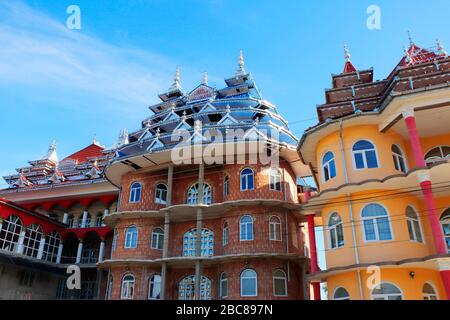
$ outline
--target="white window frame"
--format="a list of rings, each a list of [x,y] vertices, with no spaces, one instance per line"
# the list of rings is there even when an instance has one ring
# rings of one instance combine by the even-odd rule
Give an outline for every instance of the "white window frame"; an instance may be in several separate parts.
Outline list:
[[[23,250],[22,254],[30,257],[37,258],[39,251],[40,243],[43,237],[45,237],[41,226],[37,224],[33,223],[27,227],[25,231],[25,235],[23,243]]]
[[[337,170],[336,163],[334,155],[334,153],[330,151],[328,151],[324,153],[321,160],[322,164],[322,179],[323,183],[324,183],[333,179],[336,178],[337,174]],[[331,177],[331,173],[330,166],[332,162],[334,162],[335,173],[335,177]],[[328,153],[331,153],[332,155],[332,159],[325,162],[323,162],[323,161],[325,157]],[[325,173],[325,168],[327,168],[330,177],[327,179],[326,180]]]
[[[343,287],[337,287],[334,289],[333,296],[333,300],[339,301],[343,301],[350,300],[350,296],[348,290]],[[343,289],[347,294],[347,297],[342,297],[336,298],[336,294],[339,289]]]
[[[418,216],[417,211],[414,206],[410,205],[408,205],[405,210],[406,222],[407,222],[408,234],[410,237],[408,225],[409,227],[410,223],[413,231],[414,239],[410,239],[410,241],[422,244],[426,243],[425,242],[424,235],[419,215]],[[406,213],[406,209],[407,211],[408,207],[412,209],[416,217],[417,218],[412,218],[407,216]],[[414,222],[417,222],[420,234],[422,241],[418,241],[415,227],[414,226]]]
[[[127,249],[133,249],[137,248],[138,244],[139,235],[139,231],[137,227],[133,225],[132,226],[128,226],[126,229],[125,234],[124,248]],[[136,232],[136,245],[134,246],[132,246],[133,240],[133,233],[130,231],[128,230],[131,228],[135,228]],[[129,238],[129,234],[132,238],[129,241],[128,240]],[[131,244],[129,245],[127,245],[128,242]]]
[[[400,292],[400,294],[373,294],[373,290],[372,290],[370,295],[372,301],[375,298],[383,298],[383,300],[389,300],[388,298],[391,296],[396,296],[400,295],[401,296],[401,300],[404,300],[404,296],[403,292],[399,286],[393,283],[384,281],[380,283],[380,287],[383,284],[388,284],[393,286],[397,288]]]
[[[446,209],[442,212],[440,219],[441,231],[442,229],[445,244],[447,248],[447,250],[450,254],[450,248],[447,244],[447,238],[450,238],[450,235],[446,235],[444,231],[444,224],[449,224],[450,226],[450,215],[446,216],[444,220],[443,218],[445,213],[446,214],[447,209],[449,211],[450,211],[450,207]]]
[[[435,163],[441,161],[448,160],[450,159],[450,155],[447,155],[447,157],[444,157],[444,155],[443,148],[446,147],[446,148],[450,148],[450,146],[446,145],[441,145],[430,148],[424,155],[426,155],[425,156],[433,150],[435,149],[439,149],[440,153],[440,157],[432,156],[434,157],[429,157],[425,159],[424,159],[427,165],[431,165]]]
[[[335,250],[341,248],[345,246],[345,237],[344,233],[342,217],[340,216],[338,212],[333,212],[328,216],[327,223],[327,232],[328,246],[329,250]],[[344,243],[341,245],[339,245],[338,238],[338,232],[337,230],[338,226],[341,226],[344,239]],[[336,224],[330,226],[331,222],[330,224],[331,217],[335,214],[340,217],[340,222]],[[335,241],[336,239],[335,247],[333,247],[331,233],[334,233]]]
[[[380,163],[378,154],[376,144],[371,141],[367,139],[360,139],[355,142],[352,146],[352,158],[353,168],[355,171],[371,169],[377,169],[381,168],[381,163]],[[366,153],[367,151],[371,151],[374,150],[377,163],[377,167],[373,168],[368,168]],[[362,141],[366,141],[372,144],[373,148],[374,149],[368,149],[358,150],[354,151],[353,149],[356,144]],[[362,156],[364,167],[362,168],[357,168],[355,155],[357,154],[361,154],[364,156]]]
[[[228,196],[230,193],[230,188],[229,190],[230,184],[230,179],[228,175],[226,177],[225,175],[224,182],[224,196]]]
[[[183,241],[182,252],[183,257],[192,257],[197,256],[197,229],[195,228],[184,233],[182,241]],[[200,252],[201,250],[200,256],[205,257],[209,257],[214,256],[214,238],[215,236],[212,230],[206,228],[202,228],[201,237],[201,245]],[[209,239],[211,234],[212,236],[212,245],[210,245]],[[206,247],[207,254],[202,254]],[[187,255],[185,249],[186,244],[188,248]],[[194,248],[190,250],[189,248]],[[212,252],[210,254],[211,248]],[[187,241],[184,240],[187,238]],[[206,238],[206,241],[203,240]]]
[[[160,204],[163,205],[167,204],[167,195],[168,189],[166,184],[162,183],[158,183],[156,186],[155,191],[155,200],[154,200],[156,204]],[[165,196],[166,200],[163,199],[163,196],[165,192]],[[162,187],[161,189],[160,186],[164,186],[165,187],[165,191]]]
[[[134,299],[135,289],[135,276],[132,274],[127,274],[122,277],[121,290],[121,299],[126,300],[130,300]],[[124,279],[127,277],[132,277],[132,280],[128,280]],[[130,296],[130,289],[132,289],[132,293]]]
[[[394,231],[392,227],[391,220],[389,212],[385,206],[379,203],[371,203],[367,204],[363,207],[360,215],[361,219],[362,234],[364,235],[364,242],[385,242],[394,241]],[[382,217],[387,217],[391,236],[391,239],[381,240],[380,241],[378,226],[376,219]],[[375,204],[380,206],[383,207],[387,214],[386,216],[379,216],[363,217],[362,215],[365,208],[371,204]],[[375,220],[374,224],[375,236],[376,240],[368,240],[366,234],[364,226],[364,222],[367,220]]]
[[[408,168],[406,158],[402,149],[399,145],[395,144],[394,143],[391,147],[395,146],[400,150],[400,154],[391,150],[392,154],[393,157],[395,158],[394,163],[394,170],[396,165],[400,168],[397,170],[396,168],[396,170],[401,172],[406,173],[408,172]],[[405,171],[403,171],[401,170],[400,161],[402,161],[405,169]]]
[[[281,220],[278,216],[274,215],[269,218],[269,240],[272,241],[282,241],[282,225]],[[276,219],[277,221],[278,222],[273,222],[272,219]],[[272,233],[272,227],[274,231],[273,235]]]
[[[229,241],[229,226],[227,221],[226,220],[223,224],[222,235],[222,245],[224,246],[228,245]]]
[[[192,205],[197,205],[199,202],[199,187],[198,183],[194,184],[188,188],[187,195],[187,204]],[[210,205],[212,202],[212,189],[210,185],[204,182],[203,187],[203,199],[202,197],[203,202],[202,204],[206,205]]]
[[[162,238],[162,243],[164,247],[164,229],[160,227],[155,227],[152,229],[151,240],[151,249],[162,250],[163,250],[163,247],[161,248],[158,247],[158,243],[159,244],[161,239],[159,238]],[[154,242],[154,237],[156,237],[156,245]],[[160,232],[156,232],[157,230],[162,231]]]
[[[24,230],[24,226],[22,221],[19,216],[13,215],[9,215],[3,222],[1,230],[0,228],[1,233],[5,233],[4,239],[1,239],[2,247],[1,245],[0,250],[6,250],[11,252],[15,251],[18,244],[19,239],[23,230]]]
[[[254,220],[252,216],[247,214],[241,217],[239,221],[239,237],[240,241],[253,241],[254,239]],[[244,225],[245,227],[246,234],[245,232],[246,238],[248,234],[247,229],[250,224],[252,225],[252,229],[251,238],[247,238],[243,239],[242,236],[242,231]],[[243,217],[250,217],[251,221],[252,222],[243,222],[241,221],[245,218]]]
[[[160,300],[161,295],[161,275],[159,274],[153,274],[149,279],[148,296],[148,300]],[[160,297],[153,297],[152,286],[153,283],[153,289],[155,288],[155,284],[158,284],[159,288],[159,295]],[[159,282],[157,281],[155,281],[155,277],[159,277]]]
[[[270,169],[269,172],[269,190],[272,191],[281,192],[282,190],[282,176],[281,172],[277,169]],[[279,189],[277,189],[277,186],[279,186]]]
[[[252,168],[248,167],[246,167],[240,171],[239,180],[240,187],[240,191],[247,191],[254,190],[255,188],[255,181],[254,176],[255,178],[255,172]],[[251,189],[248,187],[249,183],[248,184],[250,175],[253,182],[252,185],[253,185]],[[243,188],[242,179],[244,176],[246,183],[246,187],[245,189]],[[247,173],[243,174],[243,171],[248,169],[251,170],[251,173]]]
[[[228,277],[227,273],[223,272],[220,274],[219,281],[219,298],[222,299],[227,299],[228,297]],[[223,283],[225,283],[225,285],[227,293],[225,296],[223,293]]]
[[[141,201],[143,188],[142,185],[142,183],[140,182],[134,181],[130,186],[130,192],[129,199],[129,203],[138,203]],[[139,196],[137,199],[137,189],[139,189]],[[136,185],[138,187],[133,187]]]
[[[422,295],[424,300],[439,300],[439,295],[437,290],[433,283],[429,282],[425,282],[422,288]],[[435,294],[425,293],[424,290],[423,290],[426,284],[427,284],[433,289],[434,293]],[[435,297],[435,299],[430,299],[431,297]]]
[[[285,271],[281,269],[278,269],[274,270],[272,278],[273,280],[273,295],[276,297],[287,297],[288,295],[288,291],[287,276]],[[275,285],[276,280],[283,280],[284,284],[284,294],[277,294],[275,291],[276,286]],[[278,271],[283,273],[283,276],[276,276],[275,273],[278,272]]]
[[[258,276],[255,270],[251,268],[249,268],[243,270],[240,275],[240,293],[241,297],[257,297],[258,295]],[[244,294],[243,291],[243,280],[245,279],[255,279],[255,294]],[[248,271],[246,270],[250,270],[254,272],[255,276],[253,277],[243,277],[244,272]]]

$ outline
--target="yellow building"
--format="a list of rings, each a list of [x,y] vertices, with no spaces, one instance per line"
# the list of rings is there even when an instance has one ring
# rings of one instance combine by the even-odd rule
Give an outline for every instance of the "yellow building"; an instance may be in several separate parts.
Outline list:
[[[317,192],[305,192],[303,214],[309,217],[310,226],[323,227],[327,270],[318,270],[313,238],[311,246],[311,272],[309,279],[318,296],[318,283],[327,282],[328,299],[345,300],[394,299],[450,299],[450,65],[450,59],[439,41],[434,49],[424,49],[412,43],[399,63],[385,80],[373,81],[373,69],[357,70],[352,63],[347,49],[344,73],[332,76],[333,87],[325,91],[326,103],[317,108],[319,123],[305,132],[298,146],[298,151],[304,163],[311,166],[317,186]]]

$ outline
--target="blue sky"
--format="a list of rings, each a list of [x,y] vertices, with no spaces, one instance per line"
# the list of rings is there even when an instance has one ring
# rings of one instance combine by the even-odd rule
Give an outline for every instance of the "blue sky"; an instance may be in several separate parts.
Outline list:
[[[349,44],[353,63],[359,68],[374,67],[376,78],[384,78],[402,57],[402,46],[408,45],[406,30],[410,29],[415,42],[426,47],[433,46],[437,37],[450,47],[450,29],[448,24],[449,0],[418,1],[350,0],[343,1],[193,0],[189,1],[137,0],[60,0],[56,1],[36,0],[22,1],[0,0],[0,133],[3,138],[0,156],[0,176],[12,173],[14,169],[26,165],[26,161],[41,158],[52,139],[57,139],[60,158],[89,144],[95,133],[100,142],[107,146],[112,146],[120,129],[136,130],[142,119],[150,114],[147,106],[158,101],[156,95],[169,87],[176,66],[180,65],[182,85],[185,90],[190,90],[200,82],[204,70],[209,72],[210,84],[221,87],[224,78],[234,75],[239,48],[244,50],[247,71],[252,73],[265,98],[278,106],[280,112],[291,123],[290,128],[299,137],[305,128],[316,122],[315,106],[324,100],[323,89],[330,87],[330,74],[341,72],[344,64],[343,43]],[[65,27],[68,5],[77,5],[81,8],[82,30],[70,30]],[[374,4],[381,8],[381,30],[370,30],[366,27],[367,7]],[[7,186],[1,180],[0,187]]]

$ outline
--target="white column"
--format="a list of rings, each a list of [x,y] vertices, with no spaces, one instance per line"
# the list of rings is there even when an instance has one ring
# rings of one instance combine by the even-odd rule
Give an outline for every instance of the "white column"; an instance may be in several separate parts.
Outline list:
[[[61,263],[61,259],[63,250],[63,243],[61,242],[59,246],[56,260],[56,263],[59,264]]]
[[[38,252],[37,259],[42,259],[44,250],[45,242],[46,239],[44,235],[42,235],[41,240],[39,246]]]
[[[18,243],[16,253],[21,254],[23,253],[24,246],[24,242],[26,231],[24,230],[22,231],[21,232],[18,241]]]
[[[79,264],[81,261],[81,257],[83,248],[83,244],[81,240],[80,241],[78,247],[76,259],[76,264]]]
[[[63,217],[63,221],[61,221],[65,224],[69,223],[68,222],[69,214],[68,213],[64,213]]]
[[[108,208],[105,208],[103,217],[102,226],[106,226],[105,222],[104,224],[104,219],[108,216],[109,216],[110,211],[109,210]]]
[[[86,228],[87,227],[86,224],[87,217],[88,213],[88,211],[84,211],[83,214],[82,218],[82,222],[81,226],[82,228]]]
[[[102,240],[100,243],[99,254],[98,258],[98,262],[102,262],[104,258],[104,252],[105,246],[105,242]]]

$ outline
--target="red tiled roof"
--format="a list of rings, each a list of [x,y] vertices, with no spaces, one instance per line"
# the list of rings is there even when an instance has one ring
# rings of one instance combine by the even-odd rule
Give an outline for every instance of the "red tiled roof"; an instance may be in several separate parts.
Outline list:
[[[75,160],[78,164],[82,163],[87,161],[88,158],[97,157],[99,157],[103,155],[101,151],[105,149],[104,148],[99,146],[98,145],[93,143],[87,147],[81,150],[76,152],[62,160],[63,161],[67,159]]]

